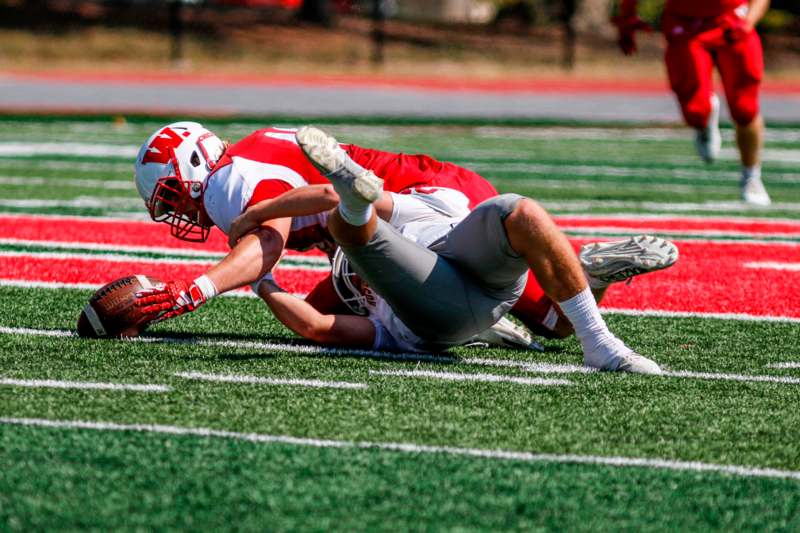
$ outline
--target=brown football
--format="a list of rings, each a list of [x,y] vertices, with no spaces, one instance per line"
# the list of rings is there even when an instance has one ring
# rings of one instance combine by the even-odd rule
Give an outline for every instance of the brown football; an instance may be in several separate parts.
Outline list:
[[[113,337],[135,337],[143,332],[156,315],[143,314],[134,304],[136,291],[151,288],[162,281],[142,275],[135,275],[118,279],[100,288],[90,299],[80,314],[77,325],[77,332],[80,337],[98,338]]]

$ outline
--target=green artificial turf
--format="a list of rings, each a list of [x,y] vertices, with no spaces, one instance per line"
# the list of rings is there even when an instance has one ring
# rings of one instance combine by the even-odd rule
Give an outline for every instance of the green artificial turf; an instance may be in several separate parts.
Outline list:
[[[476,361],[582,364],[576,340],[544,341],[545,353],[462,347],[445,356],[392,360],[376,355],[331,352],[302,342],[272,319],[261,302],[247,298],[217,298],[196,313],[154,326],[147,335],[172,342],[103,341],[15,332],[0,333],[0,379],[43,379],[169,386],[168,393],[0,386],[0,417],[178,426],[295,437],[590,456],[660,459],[800,471],[800,385],[593,373],[548,374]],[[0,425],[0,530],[346,530],[350,531],[647,530],[797,530],[800,481],[694,471],[555,462],[543,463],[439,454],[249,442],[227,438]],[[681,204],[679,213],[797,218],[800,200],[800,164],[791,127],[774,130],[763,172],[777,208],[756,211],[736,204],[738,163],[729,157],[710,167],[695,159],[687,130],[521,123],[325,120],[342,141],[412,153],[423,152],[476,169],[502,190],[529,194],[560,213],[671,213],[664,206]],[[164,119],[139,116],[113,126],[110,117],[73,118],[0,117],[0,143],[81,143],[108,148],[110,156],[92,156],[63,153],[0,156],[0,212],[129,216],[144,214],[132,183],[130,154]],[[767,364],[800,360],[797,323],[608,315],[607,322],[629,344],[670,370],[800,378],[800,370],[768,368]],[[0,287],[0,327],[53,331],[71,330],[91,291]],[[368,388],[351,390],[279,385],[217,383],[183,379],[174,374],[191,372],[363,383]],[[455,382],[373,374],[389,370],[416,370],[569,380],[570,386],[536,386],[507,383]],[[222,137],[238,139],[260,124],[255,120],[209,121]],[[58,245],[5,242],[0,252],[59,252]],[[75,180],[131,182],[130,188],[99,188]],[[166,252],[126,252],[132,257],[174,257]],[[283,117],[275,122],[292,127],[306,121]],[[20,182],[25,177],[44,181],[45,185]],[[723,131],[727,147],[733,147],[729,130]],[[222,345],[199,344],[195,341],[241,343]]]

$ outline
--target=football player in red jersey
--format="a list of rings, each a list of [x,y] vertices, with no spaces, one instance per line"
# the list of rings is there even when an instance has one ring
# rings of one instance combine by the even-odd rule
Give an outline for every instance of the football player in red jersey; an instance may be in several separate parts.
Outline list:
[[[328,245],[327,218],[330,199],[324,196],[325,186],[321,197],[311,194],[313,186],[330,183],[308,161],[296,143],[294,131],[272,128],[258,130],[234,145],[226,146],[212,133],[196,123],[184,122],[169,125],[155,132],[141,148],[136,163],[136,183],[153,219],[170,225],[173,236],[186,240],[201,241],[206,239],[211,226],[215,225],[232,238],[232,252],[195,281],[174,281],[142,294],[138,302],[148,313],[162,311],[161,320],[192,311],[217,294],[256,282],[269,273],[285,248],[300,249]],[[472,171],[422,155],[406,155],[367,149],[352,145],[343,145],[349,160],[380,172],[388,191],[397,192],[449,190],[465,213],[484,200],[497,196],[497,191],[484,179]],[[571,325],[564,319],[530,273],[528,284],[511,313],[536,333],[551,337],[563,337],[572,333]],[[232,228],[247,207],[279,198],[293,198],[294,203],[283,203],[284,211],[252,226],[232,232]],[[329,277],[309,294],[308,301],[319,310],[330,310],[337,300]],[[375,208],[384,219],[391,220],[395,203],[390,198],[382,207],[378,201]]]
[[[296,142],[293,130],[266,128],[255,131],[235,144],[227,145],[200,124],[193,122],[178,122],[159,129],[141,146],[135,165],[136,186],[153,220],[168,224],[174,237],[199,243],[206,240],[213,225],[227,234],[234,219],[249,206],[261,201],[275,198],[290,190],[315,184],[330,183],[306,159]],[[140,298],[140,304],[153,311],[157,308],[167,311],[161,318],[168,318],[192,311],[217,294],[253,283],[271,271],[285,248],[303,250],[316,246],[324,249],[331,241],[326,229],[327,211],[308,209],[304,212],[270,220],[240,240],[223,260],[193,282],[175,281]],[[488,182],[470,170],[423,155],[405,155],[347,145],[346,149],[354,161],[365,164],[383,173],[388,191],[401,192],[420,187],[441,187],[459,191],[470,208],[498,193]]]
[[[665,58],[670,85],[678,100],[686,123],[696,130],[695,142],[699,154],[706,162],[711,162],[718,156],[721,140],[718,126],[719,112],[719,100],[713,89],[712,71],[715,64],[722,80],[730,112],[736,127],[736,139],[742,164],[741,193],[743,200],[754,205],[769,206],[771,200],[762,182],[760,156],[764,135],[764,122],[759,109],[759,90],[763,74],[763,57],[761,41],[754,28],[769,8],[769,0],[667,0],[661,24],[667,43]],[[612,20],[618,29],[620,47],[626,55],[636,52],[635,32],[650,29],[637,15],[637,0],[621,0],[620,14]]]

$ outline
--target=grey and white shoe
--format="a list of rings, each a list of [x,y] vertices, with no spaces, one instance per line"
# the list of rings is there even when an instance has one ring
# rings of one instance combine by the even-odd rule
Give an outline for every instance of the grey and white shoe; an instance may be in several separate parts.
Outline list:
[[[675,244],[667,240],[653,236],[641,235],[618,241],[590,243],[582,246],[579,255],[579,259],[584,270],[591,277],[607,283],[623,281],[642,274],[671,267],[678,259],[679,253]]]
[[[711,99],[711,112],[707,124],[705,128],[696,130],[695,139],[695,147],[700,157],[707,163],[712,163],[718,158],[721,148],[721,137],[719,125],[720,101],[716,94],[712,94]]]
[[[584,352],[584,365],[588,367],[595,368],[600,370],[625,372],[656,375],[661,374],[662,370],[657,363],[635,352],[618,339],[614,339],[613,342],[596,347],[590,352]]]
[[[766,207],[771,205],[771,199],[764,186],[760,176],[759,175],[751,176],[747,176],[743,175],[740,184],[741,194],[742,200],[751,205]]]
[[[358,203],[371,203],[376,201],[381,197],[383,190],[383,180],[377,177],[373,172],[362,167],[350,158],[346,151],[342,149],[334,137],[319,129],[311,126],[306,126],[299,129],[295,134],[297,142],[310,162],[326,177],[330,180],[339,195],[343,201],[350,199]]]
[[[491,327],[469,340],[468,343],[484,343],[490,346],[508,347],[522,349],[526,349],[544,352],[543,346],[532,338],[531,334],[527,330],[511,321],[507,317],[503,317]]]

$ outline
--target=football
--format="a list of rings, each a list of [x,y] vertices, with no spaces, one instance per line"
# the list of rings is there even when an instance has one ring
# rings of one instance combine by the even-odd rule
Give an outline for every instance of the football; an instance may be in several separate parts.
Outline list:
[[[144,314],[134,305],[135,295],[138,291],[151,288],[162,281],[142,275],[135,275],[118,279],[109,283],[102,287],[91,297],[79,316],[77,327],[79,337],[95,338],[116,337],[134,337],[140,335],[156,316]]]

